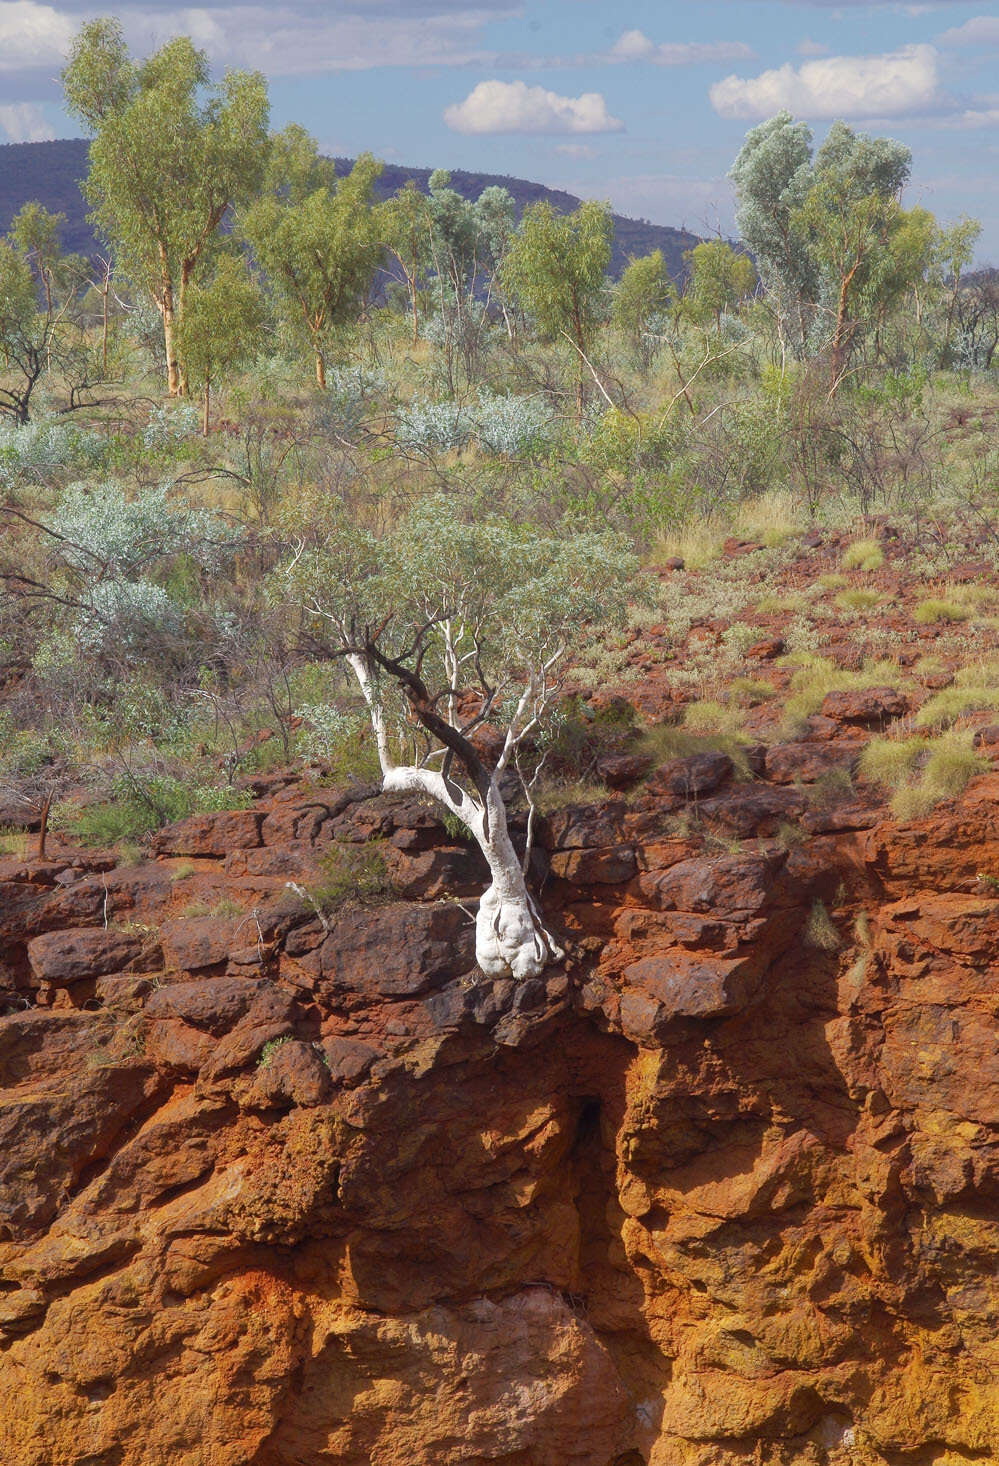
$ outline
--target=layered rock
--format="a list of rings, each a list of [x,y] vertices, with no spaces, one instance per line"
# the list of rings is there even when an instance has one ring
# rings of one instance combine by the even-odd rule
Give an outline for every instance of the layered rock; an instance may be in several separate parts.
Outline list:
[[[567,965],[529,983],[488,982],[474,971],[468,897],[481,877],[475,858],[420,807],[275,782],[251,812],[188,821],[157,837],[157,859],[129,869],[80,854],[3,864],[0,1082],[0,1459],[26,1466],[640,1466],[966,1462],[999,1457],[995,1200],[999,1178],[999,870],[995,773],[922,822],[899,826],[864,792],[829,810],[807,797],[808,770],[853,759],[856,739],[896,709],[885,691],[829,710],[844,731],[770,750],[755,782],[737,784],[723,755],[668,765],[631,796],[552,814],[542,832],[545,910],[570,947]],[[400,897],[319,917],[287,884],[308,887],[330,842],[379,840]],[[674,816],[693,808],[713,835],[683,833]],[[206,908],[224,897],[240,914],[192,914],[192,894]],[[815,936],[816,902],[834,925]],[[802,838],[774,838],[791,821]]]

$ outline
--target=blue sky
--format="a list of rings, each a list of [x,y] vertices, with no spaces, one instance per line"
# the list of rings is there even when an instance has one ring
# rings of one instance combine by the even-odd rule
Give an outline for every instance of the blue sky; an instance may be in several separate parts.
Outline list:
[[[266,6],[254,0],[181,8],[148,1],[118,9],[132,47],[143,53],[176,31],[191,34],[219,66],[258,67],[270,80],[274,124],[299,120],[332,152],[351,155],[365,148],[393,162],[514,174],[610,201],[624,213],[707,232],[733,230],[732,201],[725,175],[747,129],[782,106],[809,120],[820,139],[833,117],[903,139],[914,150],[915,166],[908,201],[924,203],[944,221],[969,213],[985,225],[979,259],[999,260],[999,1],[877,4],[798,0],[538,0],[281,0]],[[64,5],[0,0],[0,141],[68,136],[77,131],[60,110],[57,74],[68,40],[83,18],[105,12],[74,0]]]

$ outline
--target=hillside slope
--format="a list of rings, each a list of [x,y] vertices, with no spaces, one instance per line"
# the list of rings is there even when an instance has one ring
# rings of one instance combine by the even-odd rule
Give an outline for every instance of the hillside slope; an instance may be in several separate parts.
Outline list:
[[[18,209],[28,200],[38,200],[50,210],[66,214],[64,240],[68,249],[90,255],[97,247],[86,217],[86,206],[78,186],[87,169],[87,143],[85,139],[0,145],[0,232],[5,232]],[[612,273],[618,275],[629,257],[661,248],[675,277],[683,273],[683,253],[698,243],[698,237],[686,231],[614,215],[615,231]],[[570,194],[522,179],[454,170],[451,178],[455,190],[473,199],[487,186],[500,185],[509,189],[520,208],[546,198],[562,212],[576,208],[581,200]],[[378,190],[384,195],[395,191],[411,178],[425,191],[431,169],[386,165]],[[336,159],[339,172],[350,166],[350,159]]]

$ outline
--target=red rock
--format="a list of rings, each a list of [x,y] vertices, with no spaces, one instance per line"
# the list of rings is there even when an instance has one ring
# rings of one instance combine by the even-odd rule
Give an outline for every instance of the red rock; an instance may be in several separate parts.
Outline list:
[[[129,934],[110,928],[73,928],[37,936],[28,943],[27,950],[33,972],[40,981],[61,986],[65,986],[106,974],[124,971],[140,963],[149,945],[147,934]]]
[[[259,1066],[253,1088],[254,1099],[267,1105],[280,1107],[295,1106],[314,1107],[322,1103],[328,1096],[332,1087],[330,1071],[323,1059],[312,1044],[294,1040],[278,1044],[265,1063]]]
[[[713,959],[673,953],[662,958],[647,957],[625,969],[621,994],[621,1021],[626,1035],[638,1041],[648,1042],[663,1035],[664,1026],[679,1019],[717,1019],[739,1012],[760,988],[761,974],[754,964],[743,958]]]
[[[557,852],[551,856],[552,875],[579,885],[606,884],[620,884],[628,881],[638,872],[634,850],[628,846],[617,846],[604,849],[592,849]]]
[[[160,933],[164,960],[168,969],[178,972],[193,972],[222,965],[227,961],[231,950],[242,943],[239,928],[242,927],[242,942],[245,943],[248,927],[243,918],[204,917],[176,918],[165,922]]]
[[[707,752],[671,760],[654,771],[647,781],[650,790],[667,792],[679,798],[689,799],[713,792],[734,774],[734,766],[730,756],[720,752]]]
[[[650,872],[640,877],[640,886],[647,900],[657,909],[710,913],[714,916],[738,920],[761,911],[772,897],[775,878],[786,858],[784,852],[769,852],[764,854],[724,855],[680,862],[665,872]]]
[[[330,1073],[334,1081],[345,1083],[356,1082],[364,1076],[382,1052],[373,1045],[358,1040],[345,1037],[332,1037],[324,1040],[322,1045]]]
[[[855,690],[829,692],[822,702],[822,715],[839,723],[854,724],[869,727],[881,727],[893,719],[903,716],[909,711],[909,700],[895,689],[887,687],[877,687]]]
[[[813,783],[827,774],[838,769],[851,770],[866,743],[865,739],[851,740],[840,739],[821,743],[801,742],[775,745],[768,749],[765,764],[766,779],[778,784]]]
[[[155,833],[149,840],[150,848],[155,854],[177,856],[222,857],[233,850],[255,848],[261,844],[260,830],[262,815],[254,809],[206,813],[191,816]]]
[[[396,903],[382,907],[349,909],[340,913],[331,931],[320,948],[302,959],[302,966],[338,991],[368,995],[409,996],[434,988],[474,967],[474,934],[468,917],[456,905],[409,907]]]
[[[786,650],[786,644],[782,637],[776,636],[763,639],[750,646],[745,653],[746,660],[772,660],[782,655]]]
[[[597,763],[597,773],[609,787],[616,790],[629,788],[640,781],[652,767],[653,761],[649,756],[637,754],[613,754],[601,757]]]

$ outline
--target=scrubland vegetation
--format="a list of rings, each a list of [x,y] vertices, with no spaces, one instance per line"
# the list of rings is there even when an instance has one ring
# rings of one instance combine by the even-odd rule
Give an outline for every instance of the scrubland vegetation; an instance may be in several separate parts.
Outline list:
[[[57,219],[30,205],[0,245],[1,776],[9,796],[85,842],[131,841],[187,813],[244,806],[251,776],[297,761],[339,779],[377,780],[399,770],[487,844],[502,805],[496,780],[515,778],[531,809],[596,776],[582,745],[634,748],[663,730],[601,719],[609,695],[642,677],[631,652],[652,629],[665,652],[707,621],[723,629],[669,668],[687,711],[666,739],[740,746],[746,713],[778,698],[774,681],[741,663],[764,618],[779,618],[785,658],[778,723],[785,737],[819,708],[827,691],[899,681],[898,652],[934,626],[934,650],[969,667],[922,705],[905,740],[871,745],[861,770],[910,813],[955,790],[978,766],[959,719],[999,704],[999,677],[971,655],[996,628],[999,287],[989,273],[967,275],[978,229],[903,206],[908,150],[836,124],[816,151],[807,127],[782,114],[750,133],[733,169],[746,252],[714,239],[692,250],[682,282],[653,253],[610,281],[610,212],[594,202],[565,217],[537,204],[521,217],[497,187],[470,203],[449,188],[446,172],[377,203],[371,157],[340,179],[301,128],[270,136],[262,79],[236,74],[211,87],[204,57],[181,38],[141,65],[130,59],[112,22],[83,29],[64,78],[69,103],[94,137],[87,193],[108,250],[99,262],[63,256]],[[786,577],[803,535],[816,528],[844,535],[839,565],[814,582]],[[926,587],[902,629],[887,523]],[[855,633],[862,656],[853,670],[824,659],[816,612]],[[730,537],[761,545],[751,561],[719,555]],[[970,585],[950,575],[971,554],[985,567]],[[711,567],[697,583],[678,571]]]

